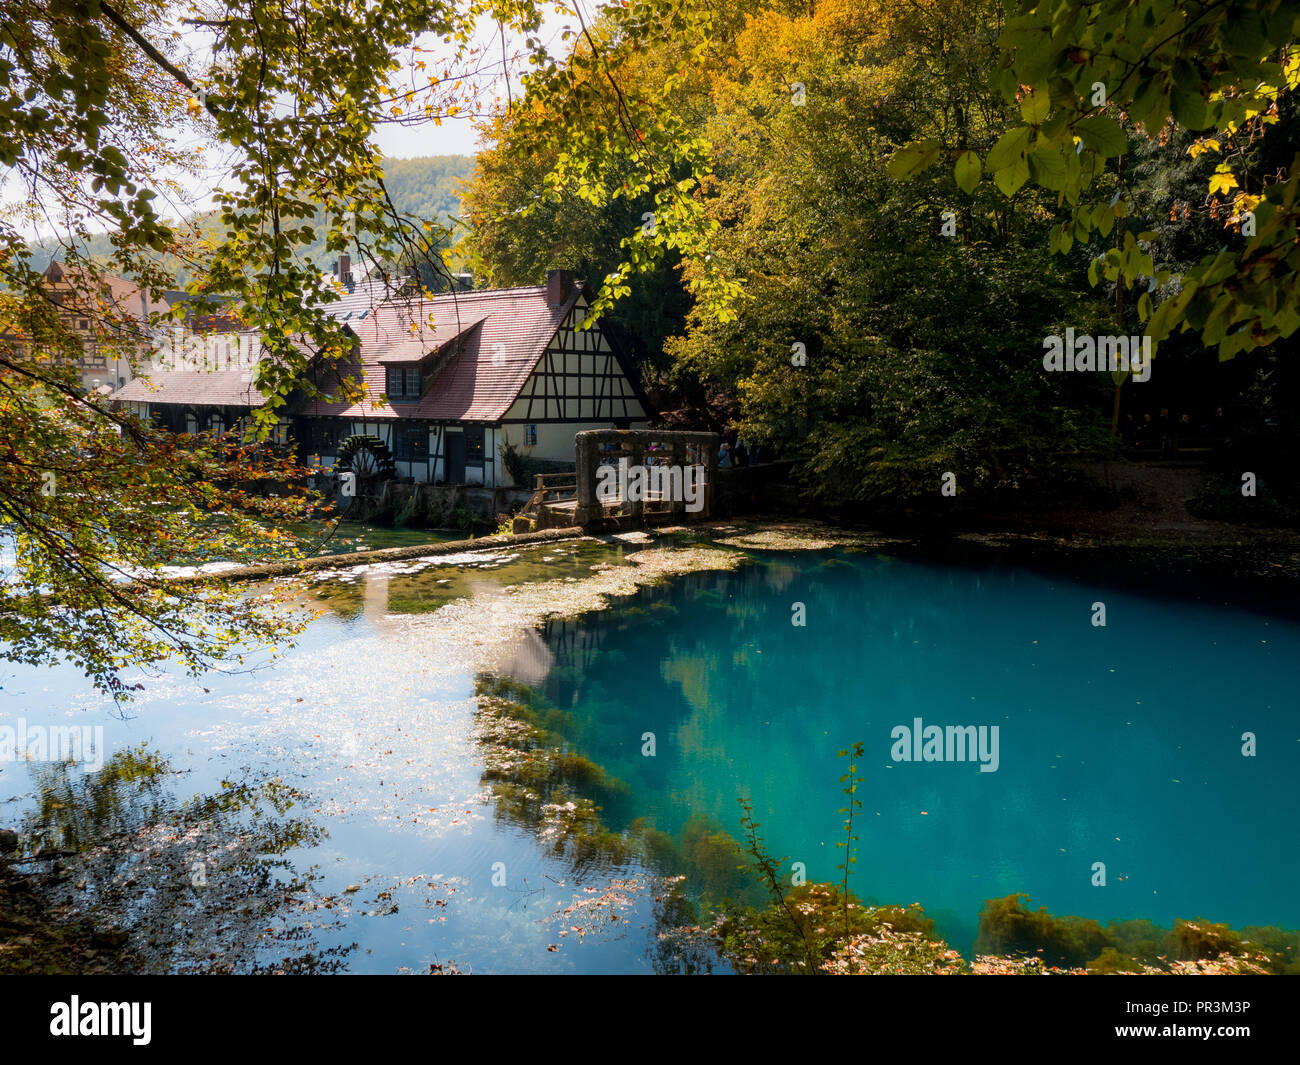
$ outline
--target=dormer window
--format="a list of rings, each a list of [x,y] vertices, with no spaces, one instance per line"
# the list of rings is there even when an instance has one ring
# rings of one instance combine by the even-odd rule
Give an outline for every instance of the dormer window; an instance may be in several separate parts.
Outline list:
[[[421,372],[419,367],[387,367],[387,384],[386,391],[389,399],[395,401],[415,401],[420,398],[421,390]]]

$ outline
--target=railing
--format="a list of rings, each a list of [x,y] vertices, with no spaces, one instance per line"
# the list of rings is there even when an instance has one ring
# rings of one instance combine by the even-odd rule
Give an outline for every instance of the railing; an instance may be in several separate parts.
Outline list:
[[[566,501],[575,498],[577,489],[575,473],[534,474],[535,490],[524,510],[530,512],[535,512],[548,502]]]

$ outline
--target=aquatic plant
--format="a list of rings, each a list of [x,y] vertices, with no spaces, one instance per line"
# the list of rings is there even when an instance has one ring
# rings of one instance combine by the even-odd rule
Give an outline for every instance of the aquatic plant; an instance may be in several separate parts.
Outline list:
[[[837,867],[845,873],[839,885],[820,883],[783,888],[780,871],[785,859],[774,859],[767,851],[748,799],[741,799],[745,840],[741,847],[770,898],[765,906],[746,906],[727,900],[715,909],[710,931],[722,956],[739,972],[749,974],[889,974],[1070,975],[1127,973],[1183,975],[1288,973],[1297,971],[1300,933],[1274,928],[1251,928],[1237,933],[1224,924],[1179,920],[1168,930],[1147,921],[1114,921],[1105,926],[1091,918],[1053,916],[1045,908],[1029,911],[1024,893],[987,900],[980,917],[975,963],[969,966],[954,949],[933,934],[933,923],[919,906],[865,906],[850,892],[855,796],[860,745],[838,753],[853,760],[841,780],[848,802],[844,813],[846,860]]]
[[[837,944],[834,954],[822,965],[823,972],[833,975],[958,975],[970,973],[969,967],[958,951],[922,932],[897,930],[885,921],[874,932],[849,936]]]
[[[559,730],[568,717],[527,686],[485,673],[476,680],[478,734],[485,751],[483,778],[496,800],[497,817],[531,827],[556,856],[567,858],[576,870],[595,861],[626,865],[635,850],[627,838],[603,825],[595,798],[609,798],[627,792],[626,784],[609,776],[601,766],[566,748]]]
[[[841,891],[844,907],[844,935],[846,939],[851,935],[848,907],[849,903],[849,882],[852,869],[856,862],[853,845],[859,840],[853,832],[854,813],[862,807],[862,802],[855,797],[858,785],[858,762],[864,755],[864,746],[862,742],[856,742],[850,750],[839,750],[837,757],[850,757],[849,769],[839,780],[848,799],[847,805],[838,812],[845,814],[845,840],[837,842],[836,846],[845,848],[845,861],[836,868],[844,870]]]
[[[976,956],[997,956],[1033,961],[1048,970],[1099,973],[1132,972],[1199,972],[1205,966],[1282,974],[1299,970],[1300,931],[1253,927],[1237,932],[1225,925],[1202,920],[1176,920],[1172,929],[1164,929],[1148,921],[1113,921],[1104,926],[1093,919],[1052,915],[1043,907],[1030,912],[1026,895],[1019,893],[985,901],[975,946]]]

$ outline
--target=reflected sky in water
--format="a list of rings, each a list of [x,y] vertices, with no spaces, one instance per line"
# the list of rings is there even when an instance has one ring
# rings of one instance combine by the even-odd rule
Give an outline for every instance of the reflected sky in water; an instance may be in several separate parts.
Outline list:
[[[625,882],[645,878],[640,868],[588,868],[582,876],[542,851],[529,827],[499,821],[482,780],[482,752],[474,737],[475,675],[488,662],[540,681],[551,662],[539,635],[512,615],[501,589],[520,582],[590,574],[592,565],[623,564],[623,547],[567,542],[510,553],[477,552],[424,565],[382,566],[312,581],[305,597],[325,613],[309,627],[299,646],[271,667],[254,660],[241,672],[208,675],[199,683],[154,670],[123,678],[146,686],[125,717],[71,671],[3,667],[0,724],[101,726],[108,756],[156,750],[166,762],[165,801],[141,821],[164,822],[189,798],[223,796],[234,785],[291,789],[296,798],[286,813],[303,837],[284,852],[301,887],[294,904],[279,915],[277,933],[251,943],[222,942],[222,966],[269,966],[298,949],[284,929],[308,929],[317,952],[346,951],[345,970],[357,972],[423,971],[452,964],[475,971],[648,971],[653,902]],[[171,840],[133,887],[168,889],[207,853],[238,845],[240,819],[193,831],[188,850]],[[42,823],[35,811],[51,797],[49,765],[0,763],[0,826]],[[552,915],[577,899],[599,895],[612,881],[618,885],[599,933],[579,935]],[[230,903],[232,884],[210,866],[206,885],[174,905],[178,923],[194,905],[214,916]],[[203,968],[203,958],[170,959],[161,967]]]

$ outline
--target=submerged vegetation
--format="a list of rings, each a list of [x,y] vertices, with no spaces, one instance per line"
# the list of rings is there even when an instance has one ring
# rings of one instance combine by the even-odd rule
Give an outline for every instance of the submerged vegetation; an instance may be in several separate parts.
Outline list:
[[[870,905],[853,893],[850,880],[857,863],[854,828],[862,744],[839,753],[850,760],[841,781],[845,799],[840,883],[809,883],[768,851],[750,801],[741,797],[740,840],[704,815],[692,815],[675,838],[639,817],[629,820],[621,831],[611,826],[608,808],[628,796],[628,786],[571,748],[566,736],[573,718],[528,685],[483,673],[477,683],[479,738],[486,752],[482,778],[497,802],[498,817],[533,829],[555,855],[567,859],[577,871],[595,862],[624,871],[640,866],[656,873],[656,967],[660,971],[703,971],[721,963],[742,974],[944,975],[1163,974],[1177,975],[1300,974],[1300,932],[1274,927],[1231,928],[1202,919],[1178,920],[1168,929],[1146,920],[1100,921],[1029,910],[1024,893],[985,900],[972,960],[942,940],[920,903]]]
[[[656,971],[693,973],[725,969],[750,974],[871,974],[1294,973],[1300,970],[1300,934],[1277,927],[1231,928],[1199,917],[1162,926],[1146,920],[1100,922],[1031,908],[1024,893],[985,900],[972,952],[949,943],[920,903],[871,897],[872,866],[859,852],[862,744],[844,750],[838,872],[833,881],[803,881],[800,870],[769,852],[748,798],[734,826],[699,813],[669,827],[642,815],[628,768],[594,751],[593,735],[561,683],[559,694],[493,673],[487,646],[545,618],[560,626],[621,599],[619,608],[603,615],[599,636],[632,625],[638,640],[673,637],[685,623],[677,605],[636,590],[693,569],[750,574],[749,549],[829,546],[839,534],[804,539],[792,528],[758,537],[736,526],[723,551],[677,535],[445,556],[453,565],[378,567],[383,615],[462,600],[440,617],[414,619],[391,636],[433,659],[466,637],[468,618],[475,615],[476,730],[482,756],[481,789],[491,797],[498,821],[528,829],[573,876],[572,891],[546,920],[555,931],[551,950],[640,926],[648,929],[646,957]],[[330,971],[348,967],[348,948],[320,948],[317,938],[346,919],[350,895],[324,896],[315,869],[295,869],[296,854],[317,844],[323,831],[302,815],[308,797],[278,779],[251,780],[243,768],[214,794],[183,800],[174,794],[182,777],[155,751],[122,752],[89,778],[57,764],[41,775],[17,859],[0,858],[0,972],[172,971],[195,972]],[[571,629],[559,633],[582,653],[550,665],[548,678],[563,677],[598,649],[617,658],[627,649],[585,642]],[[709,580],[696,589],[738,632],[742,623],[730,586]],[[331,607],[368,604],[365,586],[322,580],[313,592],[347,594]],[[492,607],[466,590],[494,576]],[[634,723],[612,708],[599,727],[619,731]],[[27,885],[39,883],[45,910],[33,911]],[[814,566],[843,566],[843,558],[827,558]]]

